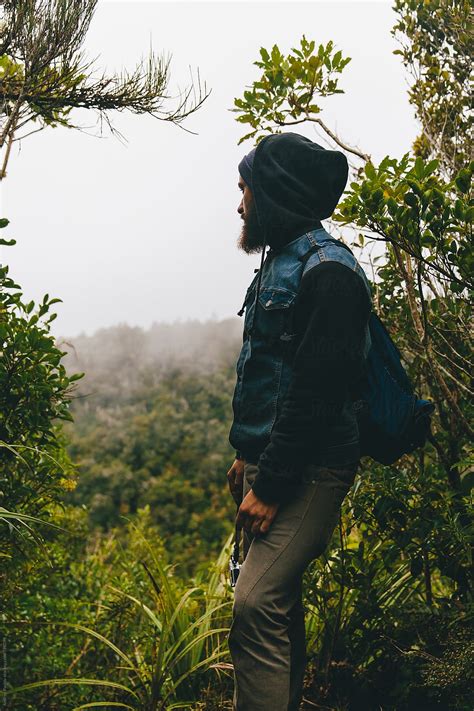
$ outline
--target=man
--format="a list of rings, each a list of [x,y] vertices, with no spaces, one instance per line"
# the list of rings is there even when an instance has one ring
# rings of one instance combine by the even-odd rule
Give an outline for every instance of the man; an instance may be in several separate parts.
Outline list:
[[[237,582],[229,644],[234,666],[234,710],[239,711],[296,711],[301,701],[305,662],[305,634],[301,590],[302,576],[308,564],[325,550],[338,519],[340,507],[353,482],[359,459],[358,427],[353,405],[357,385],[362,377],[370,301],[365,275],[350,251],[330,237],[319,222],[332,214],[347,182],[348,162],[341,152],[327,150],[299,134],[287,133],[265,137],[239,164],[239,187],[243,195],[238,211],[244,222],[238,245],[248,254],[262,252],[261,265],[246,295],[241,315],[245,312],[243,343],[237,366],[237,380],[233,400],[234,417],[229,440],[238,453],[227,475],[231,494],[240,505],[236,523],[244,528],[244,562]]]

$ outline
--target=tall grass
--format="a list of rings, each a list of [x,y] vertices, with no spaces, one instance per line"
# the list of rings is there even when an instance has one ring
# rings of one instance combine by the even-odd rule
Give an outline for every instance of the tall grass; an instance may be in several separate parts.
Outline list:
[[[117,660],[115,668],[117,679],[103,678],[53,678],[23,685],[6,693],[12,695],[49,686],[74,685],[98,688],[98,699],[75,707],[74,711],[91,708],[119,708],[137,711],[169,711],[180,708],[190,708],[199,697],[205,676],[210,669],[218,671],[228,652],[226,643],[230,613],[231,597],[224,575],[230,540],[226,545],[205,581],[185,589],[172,576],[170,567],[164,565],[142,533],[132,523],[131,525],[142,539],[149,556],[149,562],[141,561],[150,585],[147,601],[111,585],[110,589],[137,610],[144,623],[145,634],[127,644],[116,644],[97,630],[79,624],[58,622],[60,627],[73,629],[90,636],[108,648]]]

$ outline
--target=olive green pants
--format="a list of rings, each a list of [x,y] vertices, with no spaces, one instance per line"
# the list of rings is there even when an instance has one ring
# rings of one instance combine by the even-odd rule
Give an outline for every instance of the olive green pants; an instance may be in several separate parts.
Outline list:
[[[266,534],[253,537],[249,534],[244,535],[244,559],[235,590],[232,625],[229,636],[229,645],[234,668],[234,711],[298,711],[301,700],[306,659],[305,622],[302,601],[302,576],[309,563],[324,552],[338,522],[341,504],[354,481],[357,465],[341,468],[331,468],[309,465],[305,470],[302,482],[295,487],[289,500],[281,504],[271,527]],[[246,462],[244,470],[244,496],[251,487],[257,472],[257,466]]]

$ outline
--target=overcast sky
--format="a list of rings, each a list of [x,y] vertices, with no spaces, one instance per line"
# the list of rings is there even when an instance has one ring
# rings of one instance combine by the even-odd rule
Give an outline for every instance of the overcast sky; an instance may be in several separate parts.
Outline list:
[[[245,255],[235,247],[241,223],[236,211],[239,201],[237,165],[242,155],[253,147],[249,142],[236,146],[243,131],[228,108],[260,72],[252,64],[258,57],[260,47],[277,43],[284,54],[297,44],[303,34],[319,43],[332,39],[343,54],[353,57],[339,84],[347,93],[325,100],[323,118],[348,143],[356,144],[378,160],[385,155],[400,156],[409,149],[417,129],[407,98],[407,80],[390,31],[395,19],[390,2],[331,2],[191,2],[101,2],[93,20],[85,47],[90,58],[100,55],[96,66],[114,70],[133,65],[150,47],[172,55],[170,92],[187,83],[190,66],[198,70],[212,92],[202,109],[185,123],[197,136],[146,116],[116,115],[113,123],[128,138],[125,146],[109,135],[102,139],[60,128],[46,130],[25,140],[13,153],[7,179],[3,184],[3,212],[11,221],[8,234],[19,241],[16,247],[3,249],[2,256],[28,297],[38,299],[46,292],[60,298],[55,334],[71,336],[124,322],[147,327],[153,322],[235,316],[260,257]],[[298,127],[298,131],[319,141],[313,127]]]

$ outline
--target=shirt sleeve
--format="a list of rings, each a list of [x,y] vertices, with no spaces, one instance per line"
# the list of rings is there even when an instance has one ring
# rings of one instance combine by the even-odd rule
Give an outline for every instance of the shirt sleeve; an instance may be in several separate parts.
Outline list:
[[[302,466],[309,461],[319,443],[323,442],[326,428],[336,421],[346,400],[363,374],[364,360],[363,352],[365,328],[370,312],[370,300],[361,278],[350,268],[337,262],[325,262],[312,268],[303,277],[295,304],[294,318],[297,346],[293,361],[292,377],[278,418],[273,427],[269,443],[259,458],[257,475],[252,488],[257,496],[267,502],[281,501],[290,496]]]

